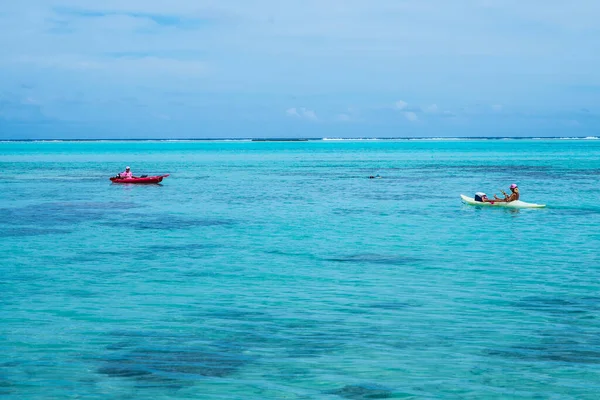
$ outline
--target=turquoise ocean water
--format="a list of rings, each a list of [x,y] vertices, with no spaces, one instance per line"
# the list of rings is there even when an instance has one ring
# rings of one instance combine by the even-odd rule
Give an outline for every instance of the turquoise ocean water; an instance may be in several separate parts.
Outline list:
[[[0,142],[0,397],[8,399],[82,398],[89,399],[363,399],[387,398],[442,399],[508,398],[596,399],[600,390],[600,140],[479,140],[471,141],[159,142]],[[482,191],[493,194],[515,182],[521,187],[522,200],[550,205],[540,210],[483,209],[461,204],[459,195]],[[139,186],[111,184],[108,178],[131,164],[134,174],[171,173],[162,185]],[[383,179],[367,179],[378,173]]]

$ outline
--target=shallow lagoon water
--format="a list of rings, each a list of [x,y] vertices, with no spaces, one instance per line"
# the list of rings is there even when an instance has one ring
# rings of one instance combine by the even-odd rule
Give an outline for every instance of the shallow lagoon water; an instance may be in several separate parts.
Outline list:
[[[10,399],[74,398],[349,399],[398,398],[595,398],[600,389],[600,192],[600,141],[567,140],[474,141],[217,142],[108,142],[0,143],[0,239],[0,354],[0,396]],[[484,209],[461,204],[459,195],[482,191],[491,194],[518,182],[525,201],[549,204],[542,210]],[[171,173],[161,186],[112,185],[108,178],[127,164],[138,174]],[[367,179],[378,173],[383,179]]]

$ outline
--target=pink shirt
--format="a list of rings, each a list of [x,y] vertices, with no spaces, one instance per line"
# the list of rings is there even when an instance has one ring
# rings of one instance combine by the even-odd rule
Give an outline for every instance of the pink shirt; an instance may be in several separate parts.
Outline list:
[[[132,176],[133,176],[131,172],[129,172],[125,171],[125,172],[120,173],[120,177],[123,178],[132,178]]]

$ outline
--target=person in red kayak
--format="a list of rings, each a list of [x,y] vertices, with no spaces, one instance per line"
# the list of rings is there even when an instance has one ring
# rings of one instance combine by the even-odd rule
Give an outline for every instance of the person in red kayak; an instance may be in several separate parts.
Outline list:
[[[119,178],[126,179],[134,178],[129,166],[127,166],[124,172],[119,173],[118,176]]]
[[[512,194],[508,195],[503,191],[501,192],[505,195],[504,199],[501,199],[494,195],[496,203],[497,202],[510,202],[514,201],[519,200],[519,190],[517,184],[511,184],[510,189]]]

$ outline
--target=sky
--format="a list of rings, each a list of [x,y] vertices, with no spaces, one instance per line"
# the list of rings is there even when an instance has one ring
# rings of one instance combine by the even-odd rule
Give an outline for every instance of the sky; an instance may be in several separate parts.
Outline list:
[[[77,138],[367,137],[546,136],[600,136],[600,0],[587,0],[243,0],[30,0],[1,2],[0,13],[0,139]]]

